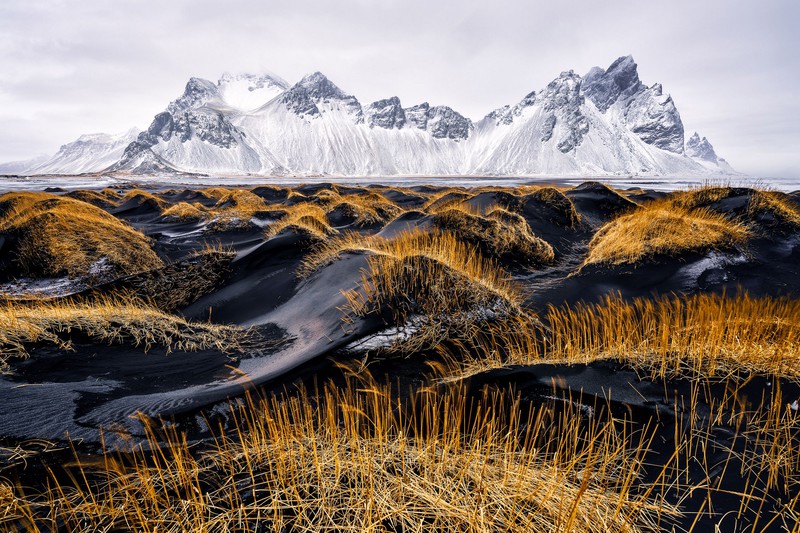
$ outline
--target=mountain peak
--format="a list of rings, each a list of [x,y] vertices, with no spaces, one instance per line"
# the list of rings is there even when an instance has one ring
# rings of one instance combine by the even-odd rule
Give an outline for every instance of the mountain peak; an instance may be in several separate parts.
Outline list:
[[[713,147],[706,137],[702,137],[695,131],[686,143],[685,152],[687,156],[700,159],[714,163],[716,163],[719,159]]]
[[[307,92],[308,96],[315,100],[321,100],[334,98],[343,100],[353,98],[353,97],[343,91],[321,72],[317,71],[304,77],[289,90],[301,89]]]
[[[169,113],[174,113],[202,106],[208,101],[219,96],[219,93],[217,85],[206,79],[195,77],[191,77],[185,87],[183,95],[169,104],[168,109]]]
[[[603,113],[621,97],[629,96],[639,90],[641,85],[638,75],[638,67],[632,56],[628,55],[617,59],[605,70],[598,67],[593,67],[585,77],[583,84],[584,93],[595,105]]]
[[[361,105],[355,97],[344,92],[323,74],[318,71],[306,76],[285,92],[282,101],[299,116],[318,116],[321,111],[318,104],[335,102],[339,102],[346,112],[354,116],[357,123],[363,122],[363,113]]]
[[[451,174],[489,175],[506,174],[655,173],[732,172],[729,166],[719,159],[707,139],[697,134],[685,138],[683,124],[674,102],[658,83],[646,86],[639,79],[637,64],[632,56],[621,56],[606,68],[594,67],[583,77],[567,69],[541,90],[530,92],[516,104],[503,106],[476,124],[447,106],[425,103],[405,108],[396,95],[363,106],[317,70],[291,86],[270,73],[224,73],[216,83],[197,77],[188,80],[182,95],[154,118],[147,130],[136,137],[130,131],[118,142],[110,142],[113,136],[88,135],[65,147],[50,161],[28,165],[32,172],[99,171],[118,161],[116,169],[159,173],[173,168],[187,171],[265,173],[325,173],[346,175]]]

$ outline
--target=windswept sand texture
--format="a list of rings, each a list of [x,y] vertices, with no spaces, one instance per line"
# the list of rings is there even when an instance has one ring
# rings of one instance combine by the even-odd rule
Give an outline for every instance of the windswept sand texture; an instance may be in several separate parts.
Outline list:
[[[589,181],[576,187],[349,186],[325,183],[285,187],[101,190],[8,193],[0,198],[0,530],[133,531],[630,531],[800,531],[800,206],[798,195],[744,188],[708,187],[670,193],[617,190]]]

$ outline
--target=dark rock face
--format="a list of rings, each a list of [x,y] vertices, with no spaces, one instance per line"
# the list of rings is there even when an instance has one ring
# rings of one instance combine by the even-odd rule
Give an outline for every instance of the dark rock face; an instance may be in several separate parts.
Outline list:
[[[604,112],[621,97],[628,97],[635,93],[642,86],[638,76],[637,65],[631,56],[626,56],[618,59],[605,71],[597,67],[593,68],[586,76],[583,85],[583,91],[586,97],[590,99],[600,111]]]
[[[188,112],[175,118],[175,128],[174,135],[179,137],[182,142],[186,142],[194,136],[207,143],[225,148],[229,148],[237,144],[235,127],[220,112]]]
[[[549,141],[553,134],[553,130],[558,120],[566,126],[566,130],[558,141],[557,147],[563,154],[571,151],[582,142],[583,138],[589,131],[589,124],[581,109],[585,99],[581,93],[581,78],[572,71],[568,71],[561,74],[557,79],[550,83],[540,97],[543,104],[543,109],[550,114],[546,120],[542,135],[543,142]]]
[[[428,109],[428,129],[434,138],[447,138],[456,140],[468,138],[472,127],[472,122],[449,107],[445,106],[435,106]]]
[[[367,122],[370,127],[378,127],[386,129],[401,128],[405,125],[406,121],[405,113],[401,105],[399,98],[395,96],[388,99],[379,100],[366,107],[365,114]]]
[[[356,123],[363,123],[363,111],[360,104],[356,98],[345,93],[321,73],[317,72],[307,76],[287,91],[283,96],[283,101],[289,109],[299,116],[315,117],[320,115],[321,111],[317,104],[326,103],[324,104],[334,103],[345,109],[353,118]]]
[[[638,93],[636,97],[632,99],[626,109],[626,120],[631,130],[635,133],[645,142],[661,149],[676,153],[683,153],[684,143],[684,128],[679,114],[670,96],[663,96],[658,88],[650,88]]]
[[[719,159],[713,147],[705,136],[701,138],[696,131],[689,139],[686,144],[685,152],[687,156],[705,160],[707,161],[716,163]]]
[[[462,140],[468,138],[473,128],[472,122],[447,106],[431,106],[426,102],[404,110],[407,122],[420,129],[428,131],[435,138],[446,138],[454,140]]]
[[[182,96],[169,104],[166,111],[172,114],[191,109],[199,108],[210,100],[219,96],[218,87],[212,82],[204,79],[192,77],[189,81]]]
[[[554,128],[556,124],[557,120],[555,115],[551,114],[546,118],[542,128],[542,133],[541,142],[545,142],[549,141],[552,137]]]
[[[431,106],[426,102],[403,110],[408,123],[419,129],[426,130],[427,128],[428,112]]]
[[[171,173],[177,170],[153,152],[150,147],[137,140],[129,145],[126,149],[120,161],[111,166],[108,171],[127,171],[137,174]]]

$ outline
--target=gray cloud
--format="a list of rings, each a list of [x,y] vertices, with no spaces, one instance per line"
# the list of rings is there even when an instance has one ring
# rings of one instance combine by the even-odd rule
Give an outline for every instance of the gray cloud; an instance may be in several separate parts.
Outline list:
[[[178,95],[190,75],[216,79],[224,72],[271,70],[292,82],[317,69],[365,102],[396,95],[407,105],[425,101],[446,104],[473,118],[543,87],[562,70],[573,69],[582,74],[594,65],[605,66],[622,54],[633,54],[640,66],[640,77],[648,85],[660,81],[675,100],[687,127],[709,137],[719,153],[740,170],[757,175],[800,175],[800,101],[794,93],[800,74],[800,36],[793,26],[800,17],[800,8],[794,0],[641,2],[632,0],[552,2],[496,1],[348,0],[235,0],[223,3],[213,0],[117,0],[7,0],[0,7],[0,160],[18,159],[56,150],[59,145],[87,132],[125,130],[132,126],[146,127],[152,116]]]

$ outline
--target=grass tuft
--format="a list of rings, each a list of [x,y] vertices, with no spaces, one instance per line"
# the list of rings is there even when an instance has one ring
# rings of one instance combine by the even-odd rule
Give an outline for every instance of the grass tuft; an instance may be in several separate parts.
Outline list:
[[[411,351],[450,337],[467,324],[520,312],[521,294],[506,272],[494,262],[483,258],[476,247],[465,244],[451,233],[425,232],[418,229],[399,233],[392,239],[375,239],[369,243],[373,248],[358,288],[347,291],[346,317],[378,315],[389,325],[404,326],[412,320],[421,328],[402,344],[402,351]]]
[[[16,239],[15,258],[25,276],[56,276],[67,275],[72,277],[87,276],[102,260],[111,275],[125,275],[162,266],[162,262],[151,248],[146,237],[126,224],[99,208],[85,202],[44,193],[21,192],[0,196],[0,232],[12,234]]]
[[[589,242],[590,251],[583,265],[608,265],[635,264],[662,255],[676,256],[690,252],[703,252],[713,249],[728,249],[743,245],[750,236],[750,232],[744,225],[727,219],[723,216],[704,209],[688,209],[669,202],[652,202],[630,214],[621,216],[604,225]]]
[[[212,348],[225,352],[236,350],[244,333],[241,329],[233,327],[189,322],[177,316],[166,313],[134,297],[97,297],[82,300],[71,298],[32,300],[24,301],[8,300],[0,305],[0,370],[8,371],[10,358],[27,358],[31,346],[44,343],[54,345],[65,350],[71,350],[71,335],[79,333],[99,342],[116,343],[124,342],[141,347],[146,351],[156,345],[172,350],[190,351]]]
[[[277,221],[268,226],[264,233],[267,238],[273,237],[287,229],[292,229],[315,239],[324,240],[330,236],[339,232],[329,225],[325,210],[321,207],[313,203],[303,202],[285,208],[284,215]]]
[[[543,265],[551,263],[555,257],[553,249],[548,243],[533,234],[524,218],[519,215],[500,208],[493,208],[484,216],[462,207],[452,207],[439,211],[433,218],[434,225],[443,230],[452,232],[468,243],[478,246],[483,254],[503,260],[517,262],[530,265]]]

